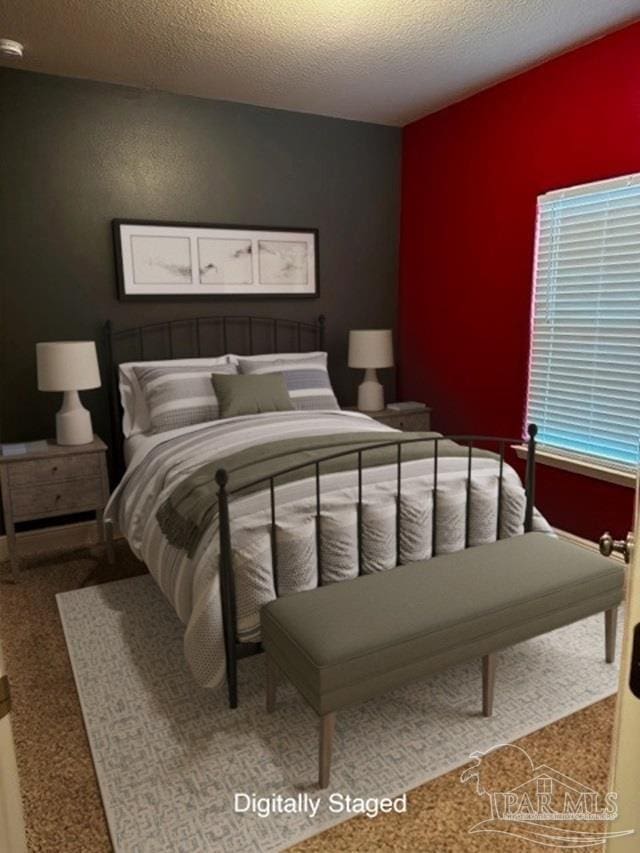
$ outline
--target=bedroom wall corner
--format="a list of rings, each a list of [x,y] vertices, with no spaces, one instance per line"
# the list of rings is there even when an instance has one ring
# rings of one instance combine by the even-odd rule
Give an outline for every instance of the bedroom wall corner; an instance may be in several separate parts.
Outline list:
[[[440,431],[519,435],[525,416],[534,248],[536,197],[548,190],[640,171],[640,23],[635,23],[411,124],[404,129],[399,315],[401,349],[400,384],[402,397],[423,399],[434,408],[434,424]],[[624,537],[632,512],[632,490],[541,467],[538,492],[540,506],[554,525],[593,540],[607,527]]]

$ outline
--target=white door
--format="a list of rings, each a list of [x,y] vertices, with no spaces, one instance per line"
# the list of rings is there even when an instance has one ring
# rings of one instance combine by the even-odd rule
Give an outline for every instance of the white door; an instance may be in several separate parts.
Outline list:
[[[11,853],[26,853],[27,849],[20,792],[10,717],[10,698],[8,692],[8,680],[5,672],[1,645],[0,648],[0,851],[7,851]]]
[[[640,849],[640,528],[640,510],[639,491],[637,486],[634,519],[634,531],[628,535],[626,542],[617,543],[616,550],[622,551],[629,562],[629,573],[627,579],[624,633],[619,690],[617,700],[613,745],[611,780],[609,790],[617,792],[618,816],[610,830],[617,831],[634,830],[634,835],[610,839],[607,844],[607,853],[631,853]]]

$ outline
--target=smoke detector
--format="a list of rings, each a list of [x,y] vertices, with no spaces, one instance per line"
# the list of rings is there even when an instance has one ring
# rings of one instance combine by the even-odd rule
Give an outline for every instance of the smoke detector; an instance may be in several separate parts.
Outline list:
[[[11,39],[1,38],[0,41],[0,55],[16,58],[22,58],[24,49],[21,43]]]

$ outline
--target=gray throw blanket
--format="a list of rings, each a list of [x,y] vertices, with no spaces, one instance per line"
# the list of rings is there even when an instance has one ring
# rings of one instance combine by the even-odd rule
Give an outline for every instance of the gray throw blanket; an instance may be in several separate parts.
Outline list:
[[[286,439],[259,445],[205,463],[175,487],[173,492],[159,507],[156,518],[164,535],[171,544],[193,556],[205,531],[215,518],[218,507],[218,486],[215,480],[215,472],[223,467],[229,476],[227,491],[231,493],[241,489],[241,495],[269,489],[268,476],[277,475],[276,485],[302,480],[314,474],[313,465],[324,457],[346,451],[345,455],[322,462],[320,466],[321,474],[338,473],[358,469],[358,450],[362,449],[362,468],[370,468],[392,464],[397,461],[397,440],[442,438],[438,443],[438,456],[459,457],[468,455],[468,448],[446,439],[436,432],[420,432],[396,434],[374,434],[370,432],[342,433],[321,436]],[[435,441],[403,443],[401,454],[403,462],[434,458]],[[496,454],[489,451],[473,449],[473,457],[497,458]],[[291,468],[296,469],[284,474],[278,473]]]

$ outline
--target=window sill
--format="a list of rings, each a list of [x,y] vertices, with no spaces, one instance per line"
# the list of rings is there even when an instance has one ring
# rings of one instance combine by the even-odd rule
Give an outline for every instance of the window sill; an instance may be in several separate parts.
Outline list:
[[[540,464],[596,479],[631,488],[636,488],[636,477],[635,473],[621,470],[602,463],[590,462],[563,455],[559,452],[555,453],[546,449],[536,448],[536,461]],[[511,446],[519,458],[527,459],[527,444]]]

